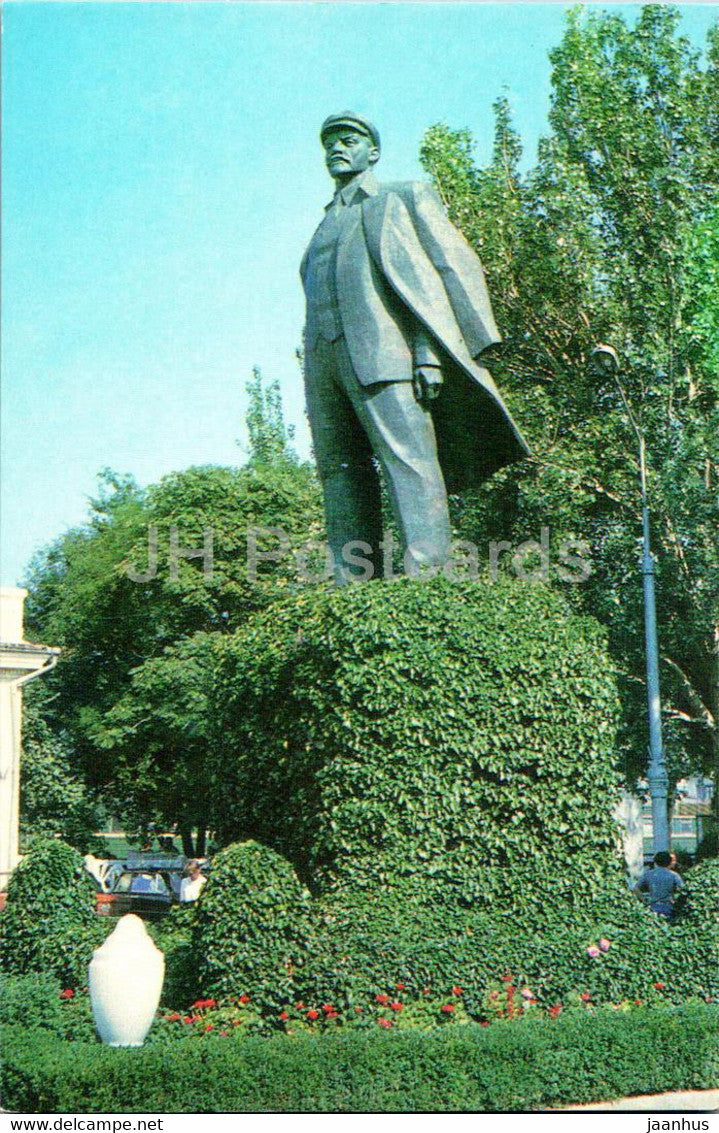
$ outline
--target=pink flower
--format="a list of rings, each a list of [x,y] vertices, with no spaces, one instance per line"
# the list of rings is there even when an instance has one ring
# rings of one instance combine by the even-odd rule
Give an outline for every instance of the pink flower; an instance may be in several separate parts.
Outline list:
[[[532,992],[528,987],[521,988],[521,993],[522,997],[526,1000],[534,1000],[534,996]]]
[[[592,945],[587,948],[587,954],[592,958],[596,958],[600,956],[600,949],[596,945]]]
[[[391,1020],[383,1018],[379,1018],[377,1023],[385,1029],[392,1027],[393,1024]]]
[[[610,941],[605,938],[601,938],[599,942],[599,946],[600,950],[604,953],[608,952],[611,946]]]

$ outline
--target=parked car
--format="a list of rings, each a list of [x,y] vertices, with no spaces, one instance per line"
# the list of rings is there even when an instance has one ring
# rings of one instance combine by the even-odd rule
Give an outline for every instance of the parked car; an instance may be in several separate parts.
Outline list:
[[[104,905],[110,906],[105,910],[113,915],[122,915],[129,912],[135,913],[151,920],[160,916],[169,909],[175,898],[169,872],[143,868],[125,870],[117,876],[109,893],[105,896]]]

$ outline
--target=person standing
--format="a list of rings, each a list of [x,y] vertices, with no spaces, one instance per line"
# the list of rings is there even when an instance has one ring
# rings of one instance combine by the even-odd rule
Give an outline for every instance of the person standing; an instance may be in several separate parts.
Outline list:
[[[206,883],[207,879],[202,873],[199,861],[193,859],[187,862],[185,869],[186,877],[181,881],[180,903],[190,903],[198,899]]]
[[[674,904],[677,894],[684,884],[682,878],[671,868],[672,856],[668,851],[661,851],[654,855],[653,868],[645,870],[635,888],[635,892],[642,897],[646,894],[646,899],[649,906],[655,913],[671,921],[673,917]]]

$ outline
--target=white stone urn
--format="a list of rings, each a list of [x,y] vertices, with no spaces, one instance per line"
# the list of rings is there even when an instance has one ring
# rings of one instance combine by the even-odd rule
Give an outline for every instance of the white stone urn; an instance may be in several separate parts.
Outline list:
[[[142,1045],[152,1023],[159,1003],[164,977],[164,956],[151,939],[141,918],[133,914],[128,914],[120,918],[114,931],[94,953],[88,968],[91,1004],[97,1030],[103,1042],[110,1046],[137,1047]]]

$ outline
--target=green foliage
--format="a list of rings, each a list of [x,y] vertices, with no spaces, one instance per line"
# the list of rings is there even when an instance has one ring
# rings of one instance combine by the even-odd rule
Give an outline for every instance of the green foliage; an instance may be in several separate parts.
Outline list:
[[[1,975],[0,980],[0,1019],[5,1025],[47,1028],[57,1035],[62,1034],[63,1002],[60,998],[63,987],[56,977],[44,973],[34,972],[30,974],[15,976]]]
[[[193,930],[193,944],[202,994],[242,994],[252,988],[253,1001],[263,1006],[284,1005],[291,999],[295,969],[301,967],[311,944],[309,895],[300,884],[292,867],[273,850],[252,842],[228,846],[214,857],[211,874],[200,898]]]
[[[54,734],[42,716],[42,706],[46,697],[44,689],[36,684],[25,690],[23,708],[23,731],[20,793],[20,837],[22,850],[26,851],[37,838],[59,835],[77,849],[87,852],[101,848],[93,834],[99,824],[99,809],[84,784],[71,770],[71,754],[66,743]]]
[[[6,907],[0,915],[0,962],[5,972],[16,974],[40,972],[58,977],[67,987],[85,983],[93,950],[102,942],[110,927],[95,915],[95,891],[78,852],[60,840],[42,839],[34,843],[30,851],[13,872],[8,885]]]
[[[388,886],[408,877],[445,892],[446,901],[506,906],[510,883],[530,900],[547,872],[571,902],[595,893],[613,859],[615,834],[609,813],[617,777],[612,765],[616,692],[596,623],[570,615],[562,599],[544,586],[502,578],[460,585],[441,578],[420,582],[377,583],[326,595],[314,589],[274,608],[272,621],[259,617],[248,630],[222,640],[214,686],[214,712],[223,743],[216,745],[216,824],[224,839],[251,836],[283,853],[316,890],[334,886]]]
[[[573,906],[548,877],[538,896],[517,880],[513,908],[484,911],[443,906],[440,893],[413,894],[401,886],[389,892],[358,894],[346,892],[323,899],[317,933],[318,948],[297,987],[297,994],[310,1005],[328,1001],[350,1010],[370,990],[383,994],[402,984],[407,998],[418,998],[427,990],[445,996],[454,985],[463,988],[463,1004],[474,1019],[488,1019],[488,995],[504,975],[516,992],[527,987],[543,1011],[557,1004],[564,1010],[584,994],[593,1005],[660,999],[678,1004],[690,996],[719,997],[716,958],[716,935],[710,922],[698,918],[691,928],[672,927],[639,903],[618,878],[591,902]],[[587,952],[593,945],[599,955]]]
[[[247,383],[246,388],[249,399],[249,404],[246,419],[250,445],[250,463],[258,465],[288,462],[296,465],[298,460],[289,443],[294,439],[294,427],[285,425],[279,383],[275,381],[264,387],[260,367],[254,367],[252,380]]]
[[[160,921],[146,926],[156,945],[163,952],[165,960],[165,973],[161,999],[162,1005],[189,1005],[200,992],[198,980],[198,967],[193,942],[193,929],[197,916],[198,904],[194,902],[182,905],[173,905]]]
[[[405,1112],[428,1111],[511,1112],[669,1090],[710,1088],[719,1081],[716,1055],[719,1019],[715,1009],[695,1004],[680,1010],[598,1011],[555,1019],[528,1019],[516,1025],[448,1027],[433,1032],[341,1033],[323,1038],[218,1038],[216,1032],[168,1045],[148,1045],[143,1050],[123,1051],[87,1043],[63,1043],[46,1030],[5,1027],[2,1078],[4,1105],[18,1112],[86,1112],[88,1108],[106,1112]]]
[[[62,646],[62,659],[46,683],[50,694],[44,715],[53,732],[63,734],[71,752],[74,770],[89,784],[101,787],[132,825],[179,823],[188,853],[196,852],[188,833],[194,826],[204,827],[208,785],[202,780],[203,750],[201,703],[191,696],[183,706],[176,696],[177,728],[165,749],[160,734],[134,736],[134,719],[147,720],[144,705],[162,679],[166,650],[180,649],[179,665],[170,653],[164,679],[171,684],[178,667],[183,673],[183,690],[192,679],[181,645],[196,634],[222,634],[240,627],[248,616],[287,592],[294,579],[291,558],[260,561],[254,578],[247,562],[248,537],[255,528],[282,528],[294,548],[319,535],[321,510],[317,485],[311,468],[285,461],[241,468],[200,467],[172,474],[143,492],[113,477],[85,526],[61,538],[36,560],[29,579],[28,630],[38,639]],[[258,537],[259,547],[277,547],[276,537]],[[133,673],[147,661],[151,667],[133,682]],[[183,548],[200,554],[184,558]],[[106,715],[119,704],[117,717]]]
[[[491,163],[478,169],[468,131],[435,125],[425,136],[421,157],[448,204],[450,215],[482,256],[505,345],[488,361],[534,451],[522,468],[497,475],[474,498],[457,501],[458,533],[484,547],[492,538],[516,544],[549,528],[554,552],[569,537],[580,537],[591,547],[592,575],[569,598],[608,627],[610,649],[620,676],[623,724],[620,737],[630,781],[644,770],[646,742],[642,604],[637,542],[641,533],[635,441],[616,382],[589,366],[590,352],[598,342],[612,342],[622,357],[621,383],[646,436],[655,549],[659,568],[659,623],[667,750],[673,778],[704,767],[711,773],[719,757],[719,571],[716,498],[719,475],[716,216],[719,199],[719,164],[716,159],[719,30],[710,33],[706,66],[681,34],[679,10],[665,5],[647,5],[630,28],[621,14],[573,9],[562,42],[552,50],[551,132],[540,143],[536,165],[524,169],[507,99],[497,101],[495,144]]]
[[[97,1037],[89,996],[85,990],[77,992],[64,986],[54,975],[35,973],[19,976],[3,976],[0,982],[0,1020],[5,1025],[48,1031],[59,1038],[72,1042],[93,1042]]]

